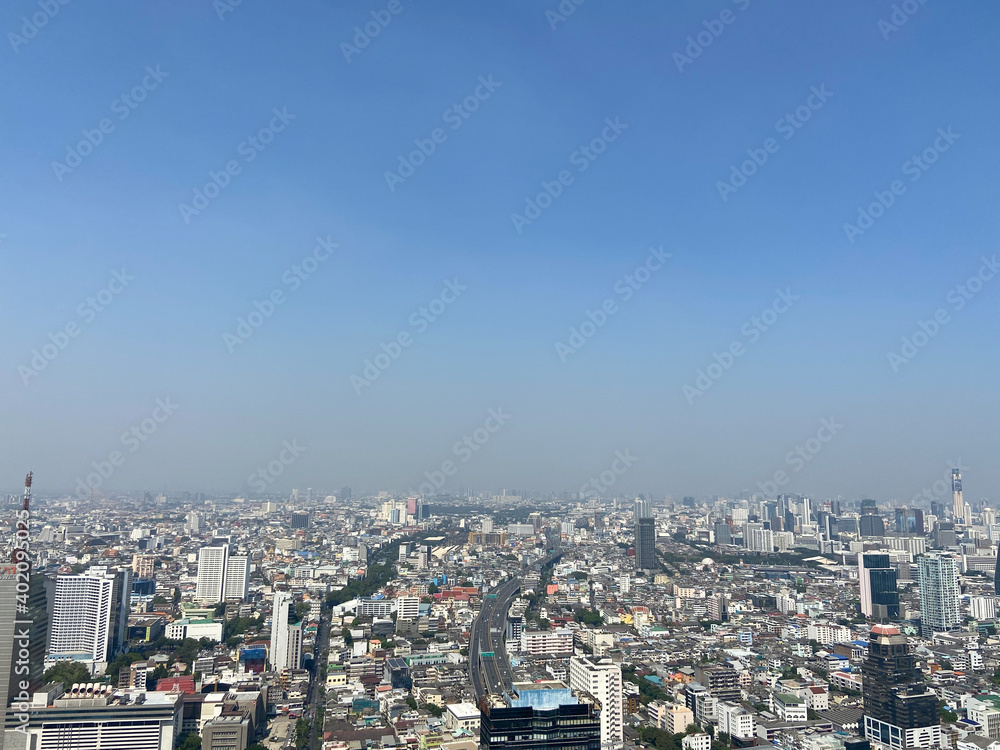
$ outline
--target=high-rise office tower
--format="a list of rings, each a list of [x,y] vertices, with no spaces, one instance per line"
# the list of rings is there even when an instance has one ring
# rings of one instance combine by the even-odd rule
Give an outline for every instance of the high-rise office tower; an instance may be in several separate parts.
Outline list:
[[[350,501],[352,498],[352,488],[348,486],[342,487],[337,495],[338,500],[342,502],[345,501]]]
[[[544,689],[533,689],[531,684],[525,685],[509,703],[498,698],[485,698],[481,705],[480,750],[602,750],[600,710],[593,697],[585,693],[575,694],[562,683]]]
[[[924,534],[924,521],[923,510],[916,508],[908,508],[904,507],[894,509],[894,528],[896,532],[907,534]]]
[[[936,694],[926,686],[917,668],[907,640],[894,625],[874,625],[870,633],[867,658],[864,664],[864,720],[862,733],[874,746],[890,750],[909,750],[915,748],[938,748],[941,743],[941,728],[939,724]]]
[[[994,578],[994,589],[996,595],[1000,596],[1000,544],[998,544],[997,552],[998,558],[997,556],[998,563],[995,567]]]
[[[80,575],[58,575],[55,584],[48,648],[49,656],[66,657],[86,655],[85,661],[92,662],[94,673],[101,673],[109,662],[120,652],[125,642],[131,587],[131,570],[111,571],[106,567],[94,567]]]
[[[634,516],[636,519],[645,518],[652,518],[651,506],[651,502],[640,497],[635,499],[633,508],[634,510]]]
[[[860,537],[881,537],[885,535],[885,529],[882,517],[874,514],[867,513],[860,516],[858,520],[859,528]]]
[[[897,575],[895,570],[890,567],[889,555],[881,553],[858,553],[858,566],[861,610],[864,615],[878,619],[899,619],[899,597],[897,589]]]
[[[29,471],[25,479],[22,509],[17,512],[14,528],[13,551],[9,563],[0,565],[0,659],[0,749],[24,746],[23,737],[15,736],[12,742],[5,742],[8,707],[12,701],[23,702],[29,701],[42,684],[48,617],[47,599],[44,576],[33,573],[30,546],[30,506],[32,475]]]
[[[656,568],[655,542],[656,538],[655,521],[651,518],[639,518],[635,525],[635,562],[637,570],[652,570]]]
[[[623,743],[622,675],[620,666],[615,664],[607,657],[574,657],[570,659],[569,682],[570,688],[577,691],[584,691],[594,696],[602,706],[600,718],[601,726],[601,746],[604,750],[620,747]]]
[[[714,523],[715,542],[719,545],[732,545],[732,537],[731,528],[729,524],[723,521]]]
[[[286,669],[299,669],[301,662],[302,638],[302,627],[301,622],[291,623],[290,619],[293,615],[293,596],[286,592],[276,592],[274,596],[272,616],[270,653],[272,670],[280,672]]]
[[[772,552],[774,548],[773,532],[762,523],[751,522],[744,525],[744,545],[749,551],[768,552]]]
[[[812,522],[811,503],[810,498],[803,498],[801,502],[801,508],[802,524],[807,525]]]
[[[961,471],[955,467],[952,471],[953,512],[955,522],[963,522],[965,515],[965,505],[963,497]]]
[[[957,558],[939,553],[918,557],[918,580],[921,609],[921,632],[928,636],[934,632],[945,632],[959,629],[962,621],[959,609],[959,575]]]
[[[231,545],[226,543],[200,548],[198,558],[198,575],[195,595],[195,599],[205,603],[220,603],[229,598],[246,599],[248,592],[250,557],[231,554]]]

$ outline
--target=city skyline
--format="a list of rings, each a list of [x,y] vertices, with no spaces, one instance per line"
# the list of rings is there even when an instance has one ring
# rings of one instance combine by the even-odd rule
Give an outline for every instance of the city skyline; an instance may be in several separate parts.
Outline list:
[[[437,488],[524,486],[545,490],[577,489],[610,469],[620,452],[635,457],[610,491],[730,495],[784,478],[781,492],[907,499],[936,481],[957,456],[970,464],[969,497],[998,496],[996,357],[996,130],[1000,122],[990,36],[1000,11],[994,4],[919,5],[904,24],[890,22],[894,10],[865,3],[779,8],[758,2],[630,6],[630,13],[591,3],[566,16],[525,1],[487,7],[256,6],[64,7],[41,28],[27,28],[38,4],[17,0],[8,15],[6,98],[16,102],[0,152],[17,180],[0,189],[0,311],[19,324],[0,329],[0,380],[5,388],[3,454],[14,466],[35,468],[47,489],[69,491],[117,452],[121,459],[99,488],[249,492],[343,484],[414,492],[449,461],[454,469]],[[258,469],[282,459],[280,476]]]

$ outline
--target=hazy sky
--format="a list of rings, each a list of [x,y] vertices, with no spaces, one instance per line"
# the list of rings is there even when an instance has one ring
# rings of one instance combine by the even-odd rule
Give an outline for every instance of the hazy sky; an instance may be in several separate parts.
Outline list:
[[[51,18],[38,2],[11,0],[3,9],[0,227],[1,486],[14,490],[30,466],[40,489],[69,490],[106,461],[102,489],[285,491],[293,487],[414,490],[450,460],[443,488],[574,490],[605,471],[607,493],[732,494],[787,472],[782,491],[906,500],[963,460],[967,498],[998,497],[998,321],[1000,286],[988,264],[998,249],[998,6],[986,0],[965,3],[875,2],[563,2],[485,3],[182,0],[170,3],[68,2]],[[239,327],[277,289],[278,305]]]

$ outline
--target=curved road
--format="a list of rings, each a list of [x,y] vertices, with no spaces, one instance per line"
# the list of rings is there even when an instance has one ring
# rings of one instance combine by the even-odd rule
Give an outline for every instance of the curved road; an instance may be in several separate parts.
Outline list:
[[[512,602],[520,588],[520,577],[514,577],[494,588],[484,597],[480,612],[473,624],[470,635],[469,656],[470,679],[477,699],[489,694],[497,694],[510,691],[513,677],[505,646],[506,616]],[[562,555],[559,551],[536,563],[533,567],[545,567]],[[484,652],[493,652],[494,658],[484,660],[479,656]]]

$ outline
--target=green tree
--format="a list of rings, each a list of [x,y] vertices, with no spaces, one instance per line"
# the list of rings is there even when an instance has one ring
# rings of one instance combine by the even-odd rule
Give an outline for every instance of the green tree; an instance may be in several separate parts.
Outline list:
[[[428,587],[428,594],[432,595],[440,592],[440,588],[434,583],[430,583]]]
[[[441,718],[445,710],[436,704],[432,703],[424,704],[424,708],[437,718]]]
[[[57,682],[63,683],[67,688],[75,683],[85,683],[93,681],[89,669],[83,664],[78,662],[68,661],[64,661],[56,664],[44,673],[43,678],[44,683]]]
[[[308,745],[309,739],[309,725],[306,720],[301,718],[296,722],[295,733],[295,743],[297,750],[302,750]]]
[[[414,697],[412,695],[407,697],[405,701],[408,706],[409,707],[414,710],[418,709],[418,705]]]
[[[177,750],[201,750],[202,744],[200,737],[197,733],[186,733],[179,736],[176,745]]]

